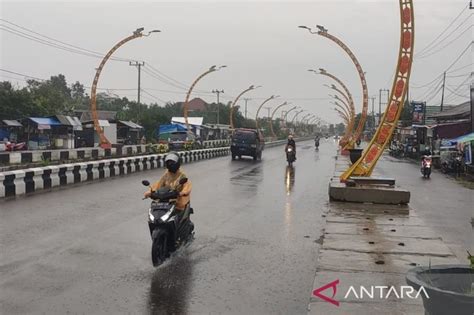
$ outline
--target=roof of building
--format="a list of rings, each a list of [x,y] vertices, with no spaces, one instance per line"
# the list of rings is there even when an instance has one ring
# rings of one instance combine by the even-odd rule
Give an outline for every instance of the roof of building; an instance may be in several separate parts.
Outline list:
[[[194,98],[188,102],[188,110],[195,110],[202,111],[206,110],[207,103],[203,100],[200,98]]]
[[[470,101],[461,104],[457,106],[452,107],[442,111],[442,112],[439,111],[434,113],[428,114],[427,112],[427,117],[436,119],[437,120],[443,120],[460,119],[465,118],[470,116]]]
[[[99,121],[100,120],[104,120],[113,121],[117,118],[116,117],[117,112],[113,111],[103,111],[99,110],[100,111],[97,111]],[[76,111],[79,117],[81,122],[85,122],[93,120],[92,117],[92,113],[89,111]]]
[[[188,123],[189,125],[200,126],[203,124],[203,117],[188,117]],[[185,120],[184,117],[172,117],[171,122],[172,123],[176,123],[185,124]]]
[[[22,124],[16,120],[2,120],[2,123],[7,126],[10,127],[22,127]]]
[[[142,126],[135,123],[131,121],[125,121],[119,120],[119,124],[120,123],[132,129],[143,129],[143,127]]]

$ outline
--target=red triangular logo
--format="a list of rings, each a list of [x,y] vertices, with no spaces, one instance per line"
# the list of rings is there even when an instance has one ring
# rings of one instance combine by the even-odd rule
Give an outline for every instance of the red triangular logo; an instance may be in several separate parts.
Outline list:
[[[334,299],[335,296],[337,292],[337,286],[339,283],[339,279],[338,279],[334,281],[314,290],[313,292],[313,296],[319,297],[325,301],[337,306],[339,306],[339,302],[335,300]],[[332,287],[333,291],[332,297],[329,297],[325,295],[321,294],[321,292],[327,289]]]

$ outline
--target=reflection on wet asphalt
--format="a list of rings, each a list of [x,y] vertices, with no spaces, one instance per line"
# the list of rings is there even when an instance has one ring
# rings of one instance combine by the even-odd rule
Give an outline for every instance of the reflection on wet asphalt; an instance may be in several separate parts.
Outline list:
[[[152,268],[150,256],[151,243],[146,221],[148,201],[140,201],[144,189],[139,182],[143,179],[156,180],[163,170],[151,170],[105,181],[81,185],[0,204],[0,243],[2,254],[0,258],[0,309],[7,314],[48,313],[126,313],[181,314],[223,313],[228,314],[301,314],[306,312],[316,268],[318,246],[316,242],[321,234],[322,213],[327,201],[327,183],[334,170],[335,145],[330,141],[322,141],[319,152],[309,141],[298,145],[297,160],[293,168],[287,166],[283,147],[267,148],[264,152],[262,162],[249,159],[233,161],[227,157],[185,165],[184,170],[193,183],[192,203],[195,213],[192,218],[196,227],[195,240],[186,247],[181,249],[159,268]]]

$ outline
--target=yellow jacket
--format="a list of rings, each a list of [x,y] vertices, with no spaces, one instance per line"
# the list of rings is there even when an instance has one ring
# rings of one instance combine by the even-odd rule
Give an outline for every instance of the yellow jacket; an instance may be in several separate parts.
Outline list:
[[[167,187],[171,189],[179,191],[180,195],[177,200],[176,205],[176,209],[183,210],[190,201],[190,195],[192,187],[192,183],[188,180],[184,185],[180,185],[179,182],[182,179],[187,177],[184,172],[183,173],[180,168],[176,173],[172,173],[168,171],[165,172],[160,179],[160,180],[151,185],[151,190],[155,191],[163,187]]]

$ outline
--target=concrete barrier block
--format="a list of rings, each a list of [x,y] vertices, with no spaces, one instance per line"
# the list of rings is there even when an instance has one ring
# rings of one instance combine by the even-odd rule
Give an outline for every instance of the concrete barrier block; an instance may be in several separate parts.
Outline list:
[[[40,190],[44,188],[44,181],[43,176],[42,176],[44,172],[44,168],[32,168],[28,170],[32,171],[34,174],[33,178],[34,184],[34,190]]]
[[[31,161],[34,162],[41,162],[43,155],[43,154],[40,150],[39,152],[37,151],[32,151],[31,154]]]
[[[347,187],[344,183],[340,183],[336,177],[329,183],[329,196],[332,201],[354,202],[359,203],[393,204],[408,204],[410,200],[410,191],[402,189],[398,187],[370,186],[365,186]]]
[[[25,176],[25,171],[21,170],[17,170],[17,171],[6,172],[14,175],[15,175],[14,183],[15,187],[15,194],[17,195],[21,195],[26,193],[26,185],[24,180]]]
[[[86,159],[90,159],[92,156],[92,148],[84,148],[84,158]]]
[[[80,182],[83,182],[87,180],[87,174],[86,170],[87,164],[85,163],[78,163],[76,164],[80,166],[79,170]]]
[[[60,151],[58,150],[52,150],[50,151],[51,153],[51,159],[49,160],[54,161],[59,161],[60,159]]]
[[[70,150],[69,153],[69,159],[72,160],[77,160],[77,150]]]
[[[5,196],[5,187],[4,183],[5,177],[4,173],[0,173],[0,198],[4,198]]]
[[[22,160],[21,156],[21,152],[10,152],[10,164],[20,164]]]

